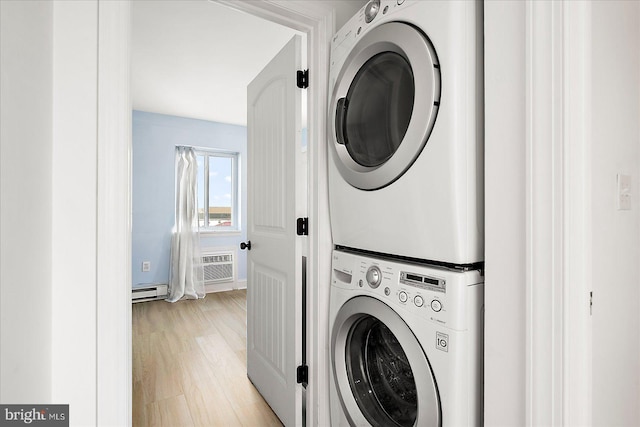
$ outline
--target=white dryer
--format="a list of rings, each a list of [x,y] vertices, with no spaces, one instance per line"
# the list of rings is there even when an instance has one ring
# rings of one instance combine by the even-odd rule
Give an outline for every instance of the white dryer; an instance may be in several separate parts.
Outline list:
[[[482,3],[477,1],[395,0],[372,0],[333,37],[331,47],[330,94],[328,119],[330,208],[333,239],[337,246],[454,265],[471,265],[483,261],[483,70]]]
[[[478,270],[463,272],[433,268],[334,250],[330,303],[330,409],[332,426],[482,426],[482,382],[483,278]]]

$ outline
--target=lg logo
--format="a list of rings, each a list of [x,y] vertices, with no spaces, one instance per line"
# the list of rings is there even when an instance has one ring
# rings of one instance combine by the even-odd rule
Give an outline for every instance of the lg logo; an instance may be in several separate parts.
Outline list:
[[[436,332],[436,348],[442,351],[448,352],[448,339],[449,339],[448,335],[440,332]]]

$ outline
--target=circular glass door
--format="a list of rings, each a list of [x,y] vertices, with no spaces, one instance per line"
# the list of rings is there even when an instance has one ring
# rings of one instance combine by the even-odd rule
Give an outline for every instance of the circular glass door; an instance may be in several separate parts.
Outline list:
[[[406,59],[401,55],[394,52],[383,52],[375,56],[365,63],[355,76],[347,94],[348,108],[342,108],[344,116],[341,132],[344,144],[351,158],[360,165],[367,167],[377,167],[386,162],[398,149],[407,131],[413,109],[415,88],[412,69]]]
[[[388,185],[400,177],[413,163],[427,142],[435,122],[440,100],[440,71],[435,51],[427,37],[413,26],[400,23],[387,23],[379,26],[364,35],[348,55],[337,77],[331,100],[329,121],[334,139],[332,146],[334,159],[339,171],[345,180],[355,187],[365,190],[374,190]]]
[[[376,299],[365,296],[359,296],[348,301],[341,307],[334,323],[331,342],[334,377],[343,409],[352,425],[395,426],[401,427],[418,426],[440,426],[440,407],[435,381],[427,358],[418,340],[400,316],[387,305]]]
[[[412,370],[407,357],[395,335],[379,320],[372,316],[362,316],[351,328],[346,345],[346,364],[350,387],[363,414],[372,425],[391,425],[409,427],[414,425],[417,417],[417,390]]]

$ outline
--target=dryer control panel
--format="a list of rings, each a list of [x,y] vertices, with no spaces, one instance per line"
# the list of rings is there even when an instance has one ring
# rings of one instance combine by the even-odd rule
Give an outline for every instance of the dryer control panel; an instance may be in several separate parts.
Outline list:
[[[371,0],[356,13],[333,37],[331,43],[331,64],[332,68],[330,81],[333,83],[335,76],[339,70],[343,61],[359,38],[365,34],[369,29],[383,19],[388,20],[389,16],[398,10],[405,9],[416,3],[415,1],[395,0]]]
[[[452,329],[461,330],[467,329],[467,306],[468,302],[467,293],[469,287],[483,282],[479,271],[458,272],[426,265],[402,263],[396,261],[334,250],[332,268],[332,286],[351,291],[355,295],[369,295],[384,302],[397,311],[419,316]]]

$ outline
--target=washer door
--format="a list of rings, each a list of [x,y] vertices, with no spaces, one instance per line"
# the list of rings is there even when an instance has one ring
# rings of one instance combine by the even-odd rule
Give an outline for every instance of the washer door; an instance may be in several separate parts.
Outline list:
[[[417,339],[401,317],[387,305],[371,297],[361,296],[350,300],[343,305],[337,314],[332,333],[333,374],[343,409],[351,425],[394,426],[440,426],[441,420],[440,403],[434,378],[427,358]]]
[[[413,26],[395,22],[380,25],[363,36],[349,54],[337,77],[332,96],[328,121],[331,127],[330,133],[333,137],[332,149],[335,162],[343,178],[354,187],[365,190],[375,190],[390,184],[397,179],[411,166],[426,144],[436,119],[440,98],[440,72],[435,50],[425,35]]]

